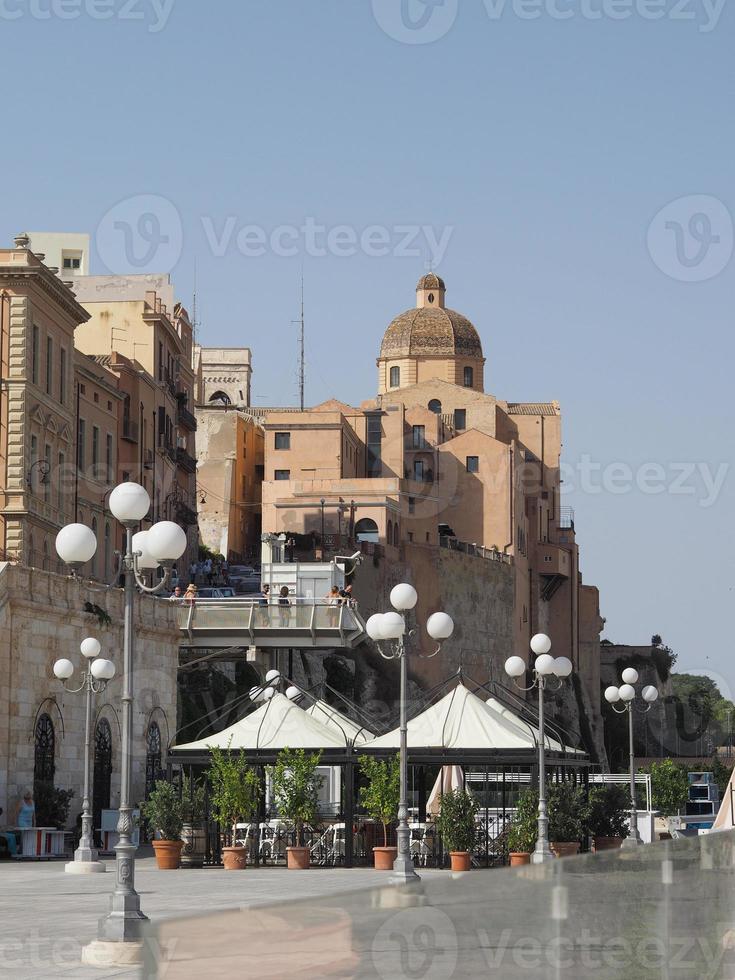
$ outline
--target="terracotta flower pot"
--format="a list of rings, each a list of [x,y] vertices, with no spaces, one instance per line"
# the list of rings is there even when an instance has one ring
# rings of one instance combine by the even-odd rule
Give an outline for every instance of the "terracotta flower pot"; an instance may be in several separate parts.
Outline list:
[[[560,858],[577,855],[579,852],[581,845],[577,840],[573,842],[550,842],[550,848],[555,857]]]
[[[619,849],[622,845],[623,839],[622,837],[594,836],[593,841],[594,849],[595,853],[608,850]]]
[[[397,856],[397,847],[386,847],[382,846],[373,848],[375,870],[382,871],[391,871],[395,860]]]
[[[247,863],[248,849],[243,846],[222,847],[222,857],[225,870],[245,870]]]
[[[294,847],[286,847],[287,861],[287,867],[290,869],[297,869],[304,870],[310,868],[310,851],[308,847]]]
[[[510,866],[512,867],[530,864],[531,854],[530,852],[509,852]]]
[[[152,844],[155,852],[157,866],[159,870],[174,870],[179,868],[180,864],[181,851],[184,845],[183,840],[153,840]]]
[[[470,870],[471,866],[471,860],[470,853],[466,851],[450,851],[450,864],[452,872],[465,872]]]

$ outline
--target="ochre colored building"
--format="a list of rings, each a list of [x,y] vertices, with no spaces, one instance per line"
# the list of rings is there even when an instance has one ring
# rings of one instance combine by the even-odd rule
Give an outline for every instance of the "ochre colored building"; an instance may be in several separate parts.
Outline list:
[[[573,516],[560,502],[561,411],[558,402],[508,402],[484,391],[485,359],[477,330],[465,316],[446,307],[444,281],[432,272],[418,281],[415,307],[397,316],[385,331],[378,355],[378,397],[357,407],[332,400],[303,412],[268,412],[263,421],[265,436],[265,480],[263,484],[263,531],[310,536],[316,549],[342,554],[355,543],[375,556],[372,565],[383,563],[383,573],[358,571],[365,614],[386,606],[388,588],[399,573],[413,579],[421,598],[417,619],[442,606],[462,624],[462,649],[455,654],[478,678],[503,679],[502,660],[514,653],[527,656],[530,637],[539,630],[550,633],[556,654],[570,656],[593,705],[599,701],[599,633],[602,625],[596,588],[582,584]],[[457,566],[457,580],[448,553],[468,555],[475,561]],[[483,590],[499,597],[489,621]],[[467,587],[451,591],[460,579]]]

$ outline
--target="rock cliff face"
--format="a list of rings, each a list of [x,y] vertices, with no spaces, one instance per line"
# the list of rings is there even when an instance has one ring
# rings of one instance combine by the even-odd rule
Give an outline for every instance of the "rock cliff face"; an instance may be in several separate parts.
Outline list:
[[[636,688],[639,693],[647,685],[654,685],[659,691],[659,700],[648,713],[634,713],[634,743],[636,755],[642,758],[660,757],[676,754],[681,747],[676,745],[676,706],[670,674],[670,658],[665,648],[648,645],[627,645],[603,644],[601,648],[600,679],[601,693],[607,686],[620,686],[622,672],[627,666],[638,670],[639,678]],[[625,770],[628,765],[628,717],[616,714],[602,697],[602,706],[606,743],[611,770]]]

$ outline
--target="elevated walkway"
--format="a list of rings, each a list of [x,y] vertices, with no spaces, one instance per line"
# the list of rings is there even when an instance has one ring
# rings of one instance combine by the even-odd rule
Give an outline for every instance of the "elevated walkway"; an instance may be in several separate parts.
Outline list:
[[[192,605],[182,605],[178,610],[178,619],[181,636],[181,646],[191,648],[231,648],[235,646],[256,646],[260,648],[351,649],[366,636],[364,622],[356,609],[346,606],[329,606],[322,599],[290,597],[288,605],[279,605],[276,599],[263,606],[257,597],[249,598],[198,600]]]

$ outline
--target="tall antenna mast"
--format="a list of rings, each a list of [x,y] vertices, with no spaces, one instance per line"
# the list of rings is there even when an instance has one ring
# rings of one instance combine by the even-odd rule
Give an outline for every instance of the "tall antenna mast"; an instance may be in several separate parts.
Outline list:
[[[299,384],[300,406],[302,412],[305,406],[305,339],[304,316],[304,279],[302,270],[301,281],[301,298],[300,321],[299,360]]]
[[[193,277],[194,281],[193,286],[192,315],[192,325],[193,341],[196,345],[197,339],[197,263],[195,257],[194,262],[194,273]]]

